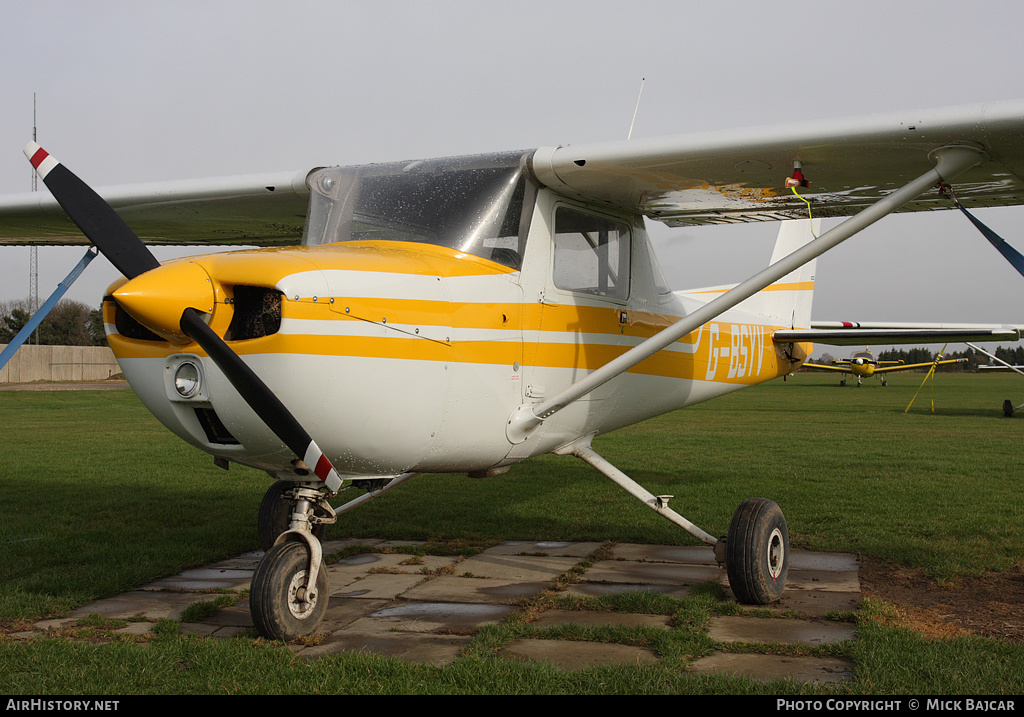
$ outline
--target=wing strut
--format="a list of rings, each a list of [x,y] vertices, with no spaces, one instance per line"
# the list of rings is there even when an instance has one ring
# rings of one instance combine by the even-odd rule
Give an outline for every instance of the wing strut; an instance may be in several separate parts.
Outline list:
[[[20,347],[37,328],[93,259],[97,256],[98,252],[95,248],[90,247],[80,261],[57,287],[48,299],[22,328],[17,335],[0,354],[0,370],[4,367]]]
[[[710,302],[696,311],[576,382],[558,394],[537,405],[523,404],[510,416],[506,429],[507,438],[514,444],[524,442],[531,432],[546,419],[613,378],[626,371],[778,280],[939,184],[947,182],[960,173],[987,160],[985,153],[975,147],[956,145],[939,148],[929,155],[935,162],[934,168],[878,201]]]
[[[943,190],[948,192],[956,208],[960,210],[992,245],[1020,274],[1024,276],[1024,256],[1010,245],[1000,236],[970,213],[957,199],[951,187],[943,186]]]

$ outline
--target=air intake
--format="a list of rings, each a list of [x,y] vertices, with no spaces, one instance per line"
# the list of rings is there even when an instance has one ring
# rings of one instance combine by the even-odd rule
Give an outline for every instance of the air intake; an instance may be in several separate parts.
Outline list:
[[[229,341],[237,341],[263,337],[274,334],[280,329],[282,296],[279,291],[262,287],[242,286],[234,286],[234,313],[229,327],[224,338]]]

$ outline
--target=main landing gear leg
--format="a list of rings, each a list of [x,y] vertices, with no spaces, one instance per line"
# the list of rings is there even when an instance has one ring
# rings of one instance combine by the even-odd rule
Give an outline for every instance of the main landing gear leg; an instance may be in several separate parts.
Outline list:
[[[634,481],[591,448],[592,436],[586,436],[555,452],[565,455],[573,455],[585,461],[656,512],[714,548],[716,560],[725,564],[731,589],[739,602],[750,604],[768,604],[781,598],[784,591],[789,562],[789,539],[787,526],[781,510],[777,504],[764,498],[752,498],[745,501],[735,511],[726,537],[718,539],[704,531],[668,507],[668,503],[672,496],[655,496]]]

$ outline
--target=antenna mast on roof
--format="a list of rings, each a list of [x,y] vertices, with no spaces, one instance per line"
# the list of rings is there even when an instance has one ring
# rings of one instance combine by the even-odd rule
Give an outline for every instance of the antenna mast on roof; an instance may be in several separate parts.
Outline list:
[[[633,117],[627,137],[627,140],[630,140],[636,118],[645,81],[645,78],[642,78],[641,85],[636,104]]]

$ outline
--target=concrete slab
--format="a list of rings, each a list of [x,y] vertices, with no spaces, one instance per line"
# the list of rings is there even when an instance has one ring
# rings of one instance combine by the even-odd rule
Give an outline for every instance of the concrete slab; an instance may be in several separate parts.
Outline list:
[[[857,571],[835,571],[811,570],[792,567],[788,571],[786,583],[787,590],[811,590],[841,592],[859,592],[860,585]]]
[[[671,562],[698,565],[717,565],[714,556],[714,552],[712,546],[673,546],[628,544],[624,543],[612,546],[611,550],[613,557],[617,559],[647,562]]]
[[[790,555],[790,568],[797,570],[813,570],[833,572],[857,572],[859,568],[859,562],[857,556],[853,554],[825,552],[814,552],[794,550]]]
[[[689,595],[691,591],[691,586],[642,584],[636,583],[613,583],[582,582],[566,586],[563,593],[567,595],[582,597],[599,597],[605,595],[620,594],[628,592],[650,592],[662,594],[679,599],[683,598]]]
[[[371,574],[353,581],[339,588],[330,588],[330,597],[372,599],[393,599],[421,583],[427,579],[422,575],[398,574]]]
[[[446,556],[417,556],[405,554],[359,554],[327,565],[327,572],[332,594],[340,594],[366,588],[355,584],[371,576],[379,576],[384,574],[410,576],[415,579],[403,581],[407,588],[419,581],[424,580],[436,573],[454,567],[457,563],[459,558]]]
[[[147,618],[155,620],[165,618],[179,620],[183,611],[192,604],[209,600],[210,596],[205,594],[172,592],[161,592],[137,590],[123,595],[97,601],[84,606],[69,613],[69,617],[75,619],[81,618],[93,613],[97,613],[107,618],[116,619]]]
[[[531,582],[491,578],[439,576],[416,586],[402,594],[402,599],[426,602],[466,602],[504,605],[513,604],[520,599],[533,597],[550,588],[549,582]]]
[[[318,645],[306,647],[298,646],[294,648],[299,656],[310,659],[347,652],[383,655],[413,662],[442,666],[449,665],[457,659],[461,650],[469,644],[471,637],[464,636],[406,632],[359,632],[346,630],[333,633]]]
[[[132,636],[142,636],[149,633],[151,625],[147,622],[134,622],[127,625],[128,626],[113,631],[113,634]]]
[[[710,619],[709,637],[717,642],[734,643],[767,643],[800,644],[816,646],[854,639],[854,626],[848,623],[815,621],[803,619],[771,618],[764,618],[740,616],[715,616]]]
[[[586,558],[601,547],[601,543],[594,542],[580,543],[553,541],[509,541],[483,551],[484,555],[528,555],[562,557],[575,557],[581,560]]]
[[[387,606],[353,622],[348,628],[357,632],[399,631],[412,632],[435,632],[439,631],[462,632],[473,631],[484,625],[498,624],[515,609],[509,606],[493,605],[474,603],[428,603],[412,602]]]
[[[546,662],[571,671],[579,670],[589,667],[613,665],[634,665],[658,661],[658,657],[652,652],[644,648],[633,646],[579,641],[532,639],[515,641],[498,652],[500,656],[508,659]]]
[[[241,603],[221,609],[209,616],[203,619],[202,624],[208,625],[215,628],[230,627],[235,627],[244,629],[253,628],[254,624],[251,617],[248,601],[242,601]]]
[[[322,548],[325,555],[331,555],[340,553],[345,550],[354,546],[374,547],[383,545],[386,542],[376,538],[351,538],[340,540],[328,541],[322,544]]]
[[[255,570],[265,553],[261,550],[257,550],[242,554],[238,556],[221,561],[208,567],[212,568],[244,570]]]
[[[608,560],[597,562],[581,576],[581,580],[588,582],[648,584],[691,586],[707,582],[718,582],[722,576],[722,571],[715,566],[674,563],[662,563]]]
[[[861,599],[861,592],[843,592],[824,590],[798,590],[788,589],[780,601],[771,605],[770,609],[782,611],[792,611],[798,614],[816,617],[820,617],[833,612],[848,612],[858,610]]]
[[[580,560],[574,557],[528,556],[485,552],[467,559],[459,563],[454,571],[456,575],[478,578],[492,578],[512,581],[543,582],[552,583],[561,575],[578,564]]]
[[[853,680],[853,664],[848,661],[836,658],[792,657],[774,655],[738,654],[718,652],[694,662],[689,669],[692,673],[715,674],[740,676],[763,682],[788,679],[800,682],[831,683],[845,683]]]
[[[612,612],[590,611],[549,610],[544,612],[535,620],[530,623],[533,627],[553,627],[565,625],[598,626],[607,626],[668,628],[670,624],[669,616]]]
[[[354,622],[390,605],[394,604],[394,600],[386,599],[350,599],[331,597],[328,603],[328,607],[321,625],[321,631],[330,633],[339,630],[345,629]]]
[[[152,591],[169,590],[199,592],[216,589],[241,591],[249,588],[254,570],[244,570],[212,567],[189,570],[178,575],[155,581],[139,588]]]

